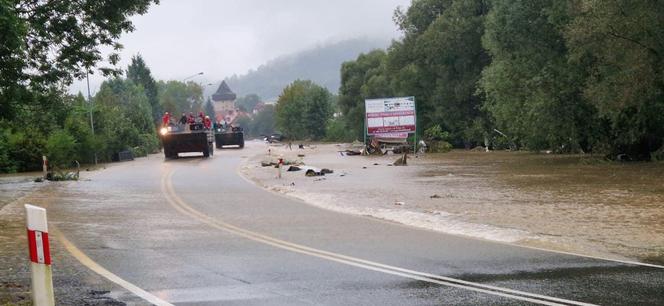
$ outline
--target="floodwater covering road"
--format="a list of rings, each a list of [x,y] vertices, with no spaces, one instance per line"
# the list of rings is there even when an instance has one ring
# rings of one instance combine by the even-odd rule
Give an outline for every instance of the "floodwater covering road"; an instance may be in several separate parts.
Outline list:
[[[427,154],[416,158],[412,155],[408,167],[388,167],[397,157],[393,155],[364,157],[358,156],[343,156],[338,152],[346,149],[346,145],[316,144],[301,150],[290,150],[282,145],[269,146],[273,158],[282,154],[286,160],[302,159],[307,165],[333,169],[336,173],[320,178],[307,178],[297,172],[284,172],[282,179],[276,179],[274,170],[260,166],[261,159],[270,159],[264,152],[243,165],[242,173],[262,186],[303,200],[323,208],[358,215],[366,215],[436,231],[516,244],[596,256],[664,264],[664,163],[651,162],[617,163],[605,161],[598,157],[583,155],[538,154],[526,152],[482,152],[458,150],[442,154]],[[297,154],[306,156],[298,159]]]
[[[269,304],[300,305],[323,304],[346,305],[384,304],[391,305],[520,305],[529,304],[562,305],[608,304],[617,305],[656,305],[664,302],[664,269],[561,254],[444,234],[360,216],[354,216],[322,209],[265,190],[237,175],[238,167],[253,153],[262,150],[262,145],[248,143],[246,150],[217,150],[213,158],[192,157],[165,161],[160,155],[123,163],[86,177],[82,181],[51,184],[42,191],[47,195],[33,199],[35,204],[48,207],[50,223],[59,229],[56,236],[64,237],[93,261],[126,282],[141,288],[154,297],[175,305],[235,305]],[[115,285],[110,293],[119,302],[136,303],[136,297]],[[55,258],[64,257],[61,240],[57,240]],[[56,278],[55,287],[60,300],[66,302]],[[81,272],[83,281],[91,275]]]

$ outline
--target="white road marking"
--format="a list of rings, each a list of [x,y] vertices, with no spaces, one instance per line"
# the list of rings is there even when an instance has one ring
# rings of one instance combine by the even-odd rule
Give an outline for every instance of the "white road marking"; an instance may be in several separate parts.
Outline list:
[[[112,282],[124,288],[132,293],[148,302],[158,306],[174,306],[174,305],[152,294],[129,282],[121,278],[115,274],[109,271],[94,261],[85,254],[72,243],[60,232],[53,226],[52,230],[68,252],[73,256],[82,264],[93,271]]]
[[[194,209],[177,195],[172,185],[173,169],[162,177],[162,190],[168,203],[178,211],[212,227],[238,235],[254,241],[270,245],[279,248],[365,269],[432,283],[504,297],[545,305],[595,305],[587,303],[542,295],[532,293],[476,283],[453,278],[430,274],[383,264],[301,245],[278,239],[258,233],[240,228],[231,224],[212,218]]]

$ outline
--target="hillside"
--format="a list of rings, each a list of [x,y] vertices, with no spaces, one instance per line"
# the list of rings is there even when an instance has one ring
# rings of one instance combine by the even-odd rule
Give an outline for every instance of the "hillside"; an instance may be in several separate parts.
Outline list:
[[[327,88],[333,93],[337,93],[340,83],[340,67],[343,62],[355,59],[360,53],[369,51],[378,48],[385,48],[390,41],[364,38],[358,38],[320,46],[294,54],[276,58],[243,75],[227,78],[226,82],[238,96],[254,93],[267,100],[277,98],[283,88],[296,79],[309,79]]]

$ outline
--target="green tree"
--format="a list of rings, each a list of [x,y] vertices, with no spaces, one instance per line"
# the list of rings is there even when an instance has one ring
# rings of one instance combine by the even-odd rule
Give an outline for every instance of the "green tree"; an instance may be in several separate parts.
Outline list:
[[[79,159],[77,155],[78,152],[76,139],[64,130],[56,130],[50,134],[46,143],[46,151],[51,165],[63,168],[70,166],[73,161]]]
[[[12,118],[17,115],[17,107],[27,102],[40,102],[24,97],[31,91],[41,92],[46,88],[70,84],[74,78],[81,78],[102,60],[102,48],[110,47],[115,51],[123,47],[117,42],[122,33],[132,31],[134,26],[129,19],[132,15],[145,13],[152,2],[159,3],[155,0],[95,0],[47,1],[0,0],[0,36],[2,40],[0,47],[0,118]],[[112,51],[106,60],[113,66],[120,59],[117,53]],[[101,67],[103,73],[118,73],[115,68]]]
[[[86,162],[90,163],[94,162],[94,151],[101,146],[92,133],[89,118],[89,106],[82,95],[80,94],[74,98],[74,104],[69,112],[64,124],[64,130],[75,139],[77,146],[77,153],[76,151],[77,160],[82,163]],[[95,116],[99,117],[99,113]]]
[[[382,50],[375,50],[365,54],[360,54],[356,60],[343,63],[341,69],[341,84],[337,103],[340,110],[343,115],[345,126],[354,137],[363,138],[365,104],[364,100],[370,98],[377,98],[388,97],[392,95],[392,90],[387,79],[385,68],[386,53]]]
[[[149,68],[148,68],[140,54],[132,57],[131,63],[128,67],[127,72],[127,78],[137,84],[143,86],[145,94],[151,107],[152,118],[156,126],[160,124],[163,111],[159,102],[158,91],[158,87],[156,82],[152,76]]]
[[[572,2],[577,15],[565,29],[565,34],[571,53],[571,64],[581,67],[585,67],[588,77],[582,89],[584,97],[598,109],[599,116],[609,124],[611,137],[609,141],[614,154],[625,153],[640,159],[648,159],[650,155],[664,144],[664,76],[664,4],[660,1],[636,1],[618,0],[596,1],[578,0]]]
[[[330,104],[331,95],[328,90],[310,81],[306,81],[296,80],[284,89],[278,100],[276,107],[276,122],[278,127],[287,135],[292,138],[299,139],[304,139],[308,138],[316,140],[324,138],[326,124],[332,115],[331,102]]]
[[[402,40],[394,42],[386,52],[379,50],[360,55],[356,60],[347,62],[342,65],[339,104],[346,126],[358,137],[362,137],[364,117],[364,99],[393,96],[415,96],[417,101],[418,125],[421,129],[436,125],[441,125],[452,134],[452,139],[459,145],[482,141],[488,129],[488,116],[480,109],[483,102],[483,96],[477,94],[477,83],[481,76],[482,71],[491,61],[481,42],[485,22],[490,6],[487,0],[415,0],[407,10],[397,9],[394,20],[405,35]],[[486,132],[477,132],[478,127]]]
[[[142,86],[138,86],[130,80],[116,78],[104,82],[94,99],[99,112],[95,119],[96,131],[105,147],[101,155],[106,160],[119,151],[129,149],[138,150],[135,152],[153,152],[157,145],[156,136],[149,103]]]
[[[196,113],[203,110],[203,90],[201,86],[194,82],[183,83],[183,82],[170,80],[166,82],[162,81],[158,82],[159,101],[164,111],[168,111],[176,116],[182,113],[194,112]]]
[[[487,19],[484,45],[492,56],[492,64],[484,70],[481,82],[481,88],[487,99],[485,109],[491,113],[498,128],[511,137],[516,143],[531,149],[551,149],[564,152],[576,151],[580,149],[589,150],[595,139],[587,132],[598,128],[594,108],[583,99],[580,88],[584,81],[583,68],[568,62],[568,52],[563,36],[563,30],[570,20],[570,12],[569,1],[536,1],[519,0],[509,2],[493,1],[493,7]]]

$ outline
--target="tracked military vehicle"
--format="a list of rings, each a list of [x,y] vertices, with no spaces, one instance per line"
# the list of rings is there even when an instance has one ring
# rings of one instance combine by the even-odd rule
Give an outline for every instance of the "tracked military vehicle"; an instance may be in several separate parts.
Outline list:
[[[215,128],[215,140],[216,148],[220,149],[224,147],[231,146],[236,146],[240,148],[244,148],[244,138],[243,129],[240,127],[234,127],[230,126],[226,127],[219,126]]]
[[[160,129],[160,137],[164,152],[165,158],[178,158],[178,153],[197,152],[201,152],[205,158],[213,155],[214,148],[212,144],[214,140],[214,136],[213,131],[209,129],[205,129],[203,124],[199,122],[195,123],[183,125],[179,124],[170,124]]]

